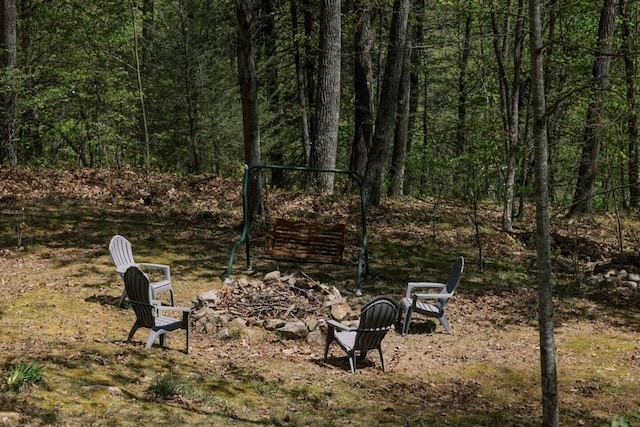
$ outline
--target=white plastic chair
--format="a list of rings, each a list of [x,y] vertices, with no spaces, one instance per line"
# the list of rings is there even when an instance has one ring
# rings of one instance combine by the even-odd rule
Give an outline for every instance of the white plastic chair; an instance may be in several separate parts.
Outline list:
[[[123,277],[129,267],[134,266],[143,269],[154,269],[162,271],[164,276],[162,280],[150,283],[153,292],[152,299],[157,299],[156,295],[161,292],[170,291],[171,305],[174,306],[174,296],[171,282],[170,267],[164,264],[148,263],[136,263],[133,256],[131,243],[124,237],[120,235],[115,235],[111,240],[109,246],[109,251],[117,273]],[[117,307],[121,307],[127,295],[125,287],[121,295]]]

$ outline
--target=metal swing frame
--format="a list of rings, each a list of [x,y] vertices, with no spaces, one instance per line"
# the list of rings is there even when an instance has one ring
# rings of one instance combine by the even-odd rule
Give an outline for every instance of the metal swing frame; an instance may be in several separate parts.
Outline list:
[[[357,262],[350,263],[346,262],[343,264],[357,265],[356,283],[355,294],[361,295],[362,278],[369,275],[369,258],[367,241],[366,216],[366,191],[365,180],[362,174],[356,171],[333,169],[323,169],[293,166],[271,165],[259,165],[249,166],[245,165],[242,194],[243,202],[243,217],[244,221],[241,237],[232,246],[228,266],[225,277],[229,278],[232,272],[233,263],[237,251],[241,244],[245,244],[246,258],[246,270],[252,270],[251,263],[252,258],[250,244],[250,227],[248,207],[248,184],[254,176],[264,170],[280,170],[297,171],[307,173],[330,173],[348,175],[358,186],[360,191],[361,241]],[[319,263],[328,264],[324,261],[303,260],[295,259],[285,259],[270,257],[263,257],[253,256],[257,258],[279,260],[287,262],[308,263]]]

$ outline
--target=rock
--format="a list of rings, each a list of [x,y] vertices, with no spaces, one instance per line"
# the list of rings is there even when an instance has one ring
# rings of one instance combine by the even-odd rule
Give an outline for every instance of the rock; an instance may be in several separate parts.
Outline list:
[[[630,273],[629,275],[628,273],[627,279],[630,281],[636,282],[640,282],[640,275],[634,273]]]
[[[218,339],[226,339],[230,337],[231,336],[230,331],[228,328],[224,327],[219,330],[216,336],[217,336]]]
[[[342,301],[335,303],[331,305],[331,314],[332,318],[336,320],[341,321],[351,315],[352,311],[350,306],[343,300]]]
[[[264,280],[265,282],[270,281],[279,281],[281,277],[281,275],[280,271],[276,271],[278,270],[267,273],[264,277]]]
[[[284,326],[287,323],[283,320],[279,319],[267,319],[263,321],[263,327],[268,330],[271,331],[275,330]]]
[[[315,331],[317,328],[319,324],[319,321],[317,317],[313,316],[311,316],[305,320],[305,324],[307,325],[307,329],[310,331]]]
[[[215,305],[219,302],[219,296],[218,292],[212,290],[200,294],[197,299],[202,303],[209,303]]]
[[[236,317],[227,324],[227,327],[231,330],[242,330],[246,328],[247,324],[246,320],[240,317]]]
[[[308,333],[306,340],[309,345],[322,346],[324,345],[326,340],[325,336],[320,329],[316,329]]]
[[[305,324],[301,321],[294,321],[286,323],[283,327],[277,329],[283,336],[285,338],[291,339],[295,339],[304,338],[308,336],[309,332]]]
[[[625,281],[624,284],[630,288],[633,289],[638,289],[638,282],[634,281]]]

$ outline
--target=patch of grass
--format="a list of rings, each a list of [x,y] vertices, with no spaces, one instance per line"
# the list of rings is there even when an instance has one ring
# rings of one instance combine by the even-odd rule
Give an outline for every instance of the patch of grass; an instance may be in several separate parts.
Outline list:
[[[9,389],[17,391],[23,387],[33,385],[41,381],[44,375],[44,368],[38,364],[25,362],[20,362],[11,367],[6,375],[5,380]]]
[[[176,378],[171,374],[167,374],[155,378],[152,383],[148,388],[148,392],[157,398],[168,400],[184,394],[186,390],[185,383],[182,381]]]
[[[640,425],[640,413],[633,411],[629,412],[627,416],[624,415],[619,417],[615,417],[610,420],[611,424],[610,423],[611,427],[632,427],[635,425]],[[635,419],[634,423],[630,422]]]

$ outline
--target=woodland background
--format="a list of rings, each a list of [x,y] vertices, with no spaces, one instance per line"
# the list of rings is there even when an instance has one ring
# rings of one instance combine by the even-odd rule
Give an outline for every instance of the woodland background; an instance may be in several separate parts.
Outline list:
[[[237,33],[250,30],[250,56],[254,60],[260,161],[265,164],[326,165],[323,149],[335,167],[362,171],[380,188],[380,195],[433,195],[474,200],[490,198],[503,202],[505,229],[533,192],[533,147],[531,123],[527,2],[508,0],[413,1],[363,0],[342,3],[301,0],[218,1],[178,0],[103,1],[95,4],[74,0],[3,0],[2,137],[1,163],[53,167],[132,167],[183,173],[212,173],[236,177],[247,160],[239,86],[238,51],[247,47]],[[549,186],[552,202],[582,211],[617,206],[638,207],[637,63],[639,5],[635,2],[551,1],[543,3],[542,11],[549,162]],[[339,112],[336,129],[322,126],[326,103],[327,66]],[[245,6],[246,29],[236,11]],[[333,19],[333,32],[322,30]],[[322,147],[328,138],[336,147]],[[341,12],[327,16],[328,9]]]

